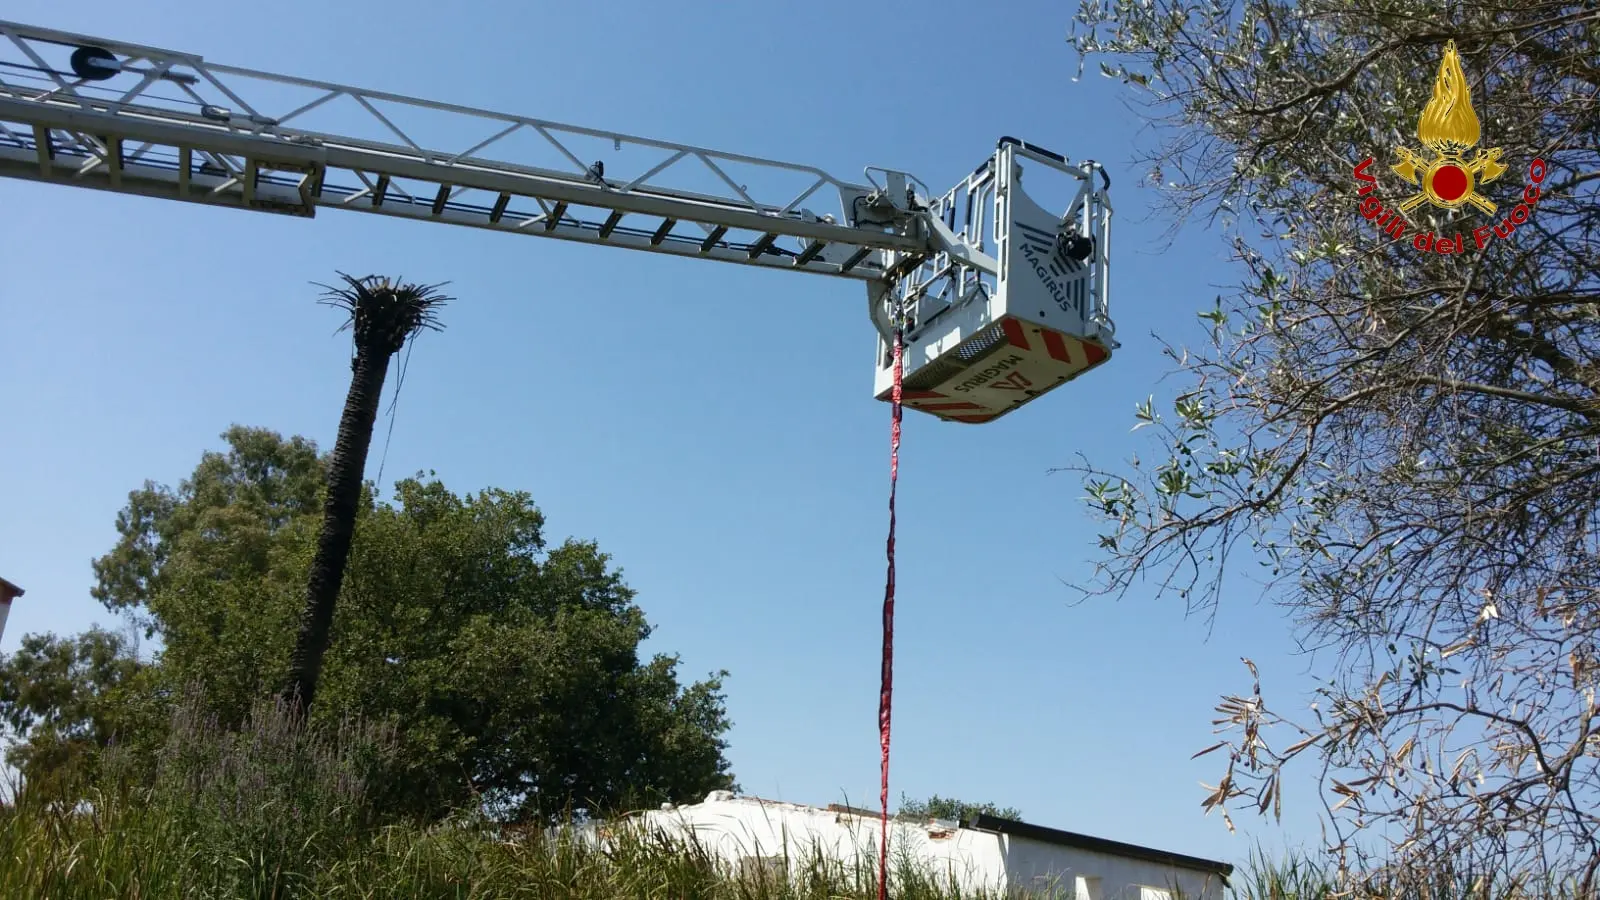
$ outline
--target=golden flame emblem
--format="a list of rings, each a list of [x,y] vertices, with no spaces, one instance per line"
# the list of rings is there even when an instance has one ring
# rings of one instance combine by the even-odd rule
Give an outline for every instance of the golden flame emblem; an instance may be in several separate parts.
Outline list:
[[[1507,169],[1500,161],[1501,148],[1479,150],[1470,162],[1465,154],[1478,144],[1480,137],[1480,122],[1472,106],[1470,93],[1454,40],[1447,42],[1434,84],[1432,96],[1418,123],[1417,137],[1435,156],[1427,160],[1404,145],[1395,149],[1400,162],[1390,168],[1410,183],[1419,187],[1420,191],[1399,204],[1400,211],[1410,212],[1425,201],[1444,209],[1456,209],[1469,204],[1492,216],[1497,206],[1475,190],[1478,185],[1493,182]]]

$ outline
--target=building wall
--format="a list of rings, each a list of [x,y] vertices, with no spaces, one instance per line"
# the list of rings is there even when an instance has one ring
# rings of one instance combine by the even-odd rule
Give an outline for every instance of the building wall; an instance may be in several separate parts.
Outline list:
[[[1174,900],[1169,890],[1176,886],[1187,900],[1220,900],[1223,887],[1219,876],[1021,838],[956,828],[949,823],[891,822],[890,852],[892,861],[907,853],[925,870],[966,890],[1053,889],[1056,896],[1076,900]],[[814,853],[875,874],[881,827],[878,819],[716,792],[704,803],[644,813],[629,821],[636,825],[680,837],[691,836],[733,868],[756,866],[787,856],[801,865]]]
[[[1224,886],[1220,877],[1214,873],[1162,865],[1157,863],[1009,836],[999,836],[1009,884],[1023,888],[1054,883],[1075,888],[1067,896],[1077,896],[1077,900],[1174,900],[1179,894],[1187,900],[1221,900]]]

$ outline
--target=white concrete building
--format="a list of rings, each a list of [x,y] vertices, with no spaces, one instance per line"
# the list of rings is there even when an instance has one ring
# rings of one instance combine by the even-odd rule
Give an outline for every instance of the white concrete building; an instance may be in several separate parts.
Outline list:
[[[1232,865],[989,816],[980,816],[967,822],[890,820],[891,870],[899,861],[917,864],[920,870],[970,891],[1028,892],[1072,900],[1220,900]],[[638,827],[679,839],[692,838],[735,871],[747,873],[754,869],[782,872],[786,855],[800,870],[817,855],[848,868],[858,865],[875,874],[881,831],[878,813],[835,805],[824,809],[715,792],[701,803],[641,813],[599,827],[597,836],[614,835],[619,827]]]

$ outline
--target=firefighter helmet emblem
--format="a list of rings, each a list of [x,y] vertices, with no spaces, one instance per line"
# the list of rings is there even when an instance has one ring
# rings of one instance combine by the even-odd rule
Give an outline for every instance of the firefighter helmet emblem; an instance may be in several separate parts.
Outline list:
[[[1446,46],[1434,84],[1432,97],[1418,122],[1417,137],[1434,155],[1430,160],[1403,145],[1395,149],[1400,162],[1390,168],[1420,190],[1399,204],[1400,211],[1409,212],[1425,202],[1447,209],[1456,209],[1469,204],[1492,216],[1497,206],[1475,190],[1479,185],[1491,183],[1507,170],[1500,160],[1501,148],[1479,149],[1469,162],[1466,156],[1480,141],[1480,122],[1472,106],[1469,90],[1454,41],[1449,41]]]

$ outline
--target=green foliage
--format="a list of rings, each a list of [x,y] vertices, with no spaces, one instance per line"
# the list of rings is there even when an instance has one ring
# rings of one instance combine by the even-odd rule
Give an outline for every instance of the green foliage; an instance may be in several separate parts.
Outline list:
[[[137,660],[127,642],[117,634],[96,628],[72,638],[32,634],[26,635],[17,651],[0,661],[0,721],[9,735],[19,739],[7,751],[6,758],[41,796],[59,800],[72,799],[74,790],[97,773],[102,750],[118,738],[132,753],[141,737],[147,741],[154,736],[162,714],[151,681],[149,668]]]
[[[174,575],[191,573],[214,574],[217,581],[229,581],[240,571],[259,577],[294,562],[280,558],[286,530],[302,529],[319,514],[326,464],[313,443],[298,436],[286,440],[272,431],[234,426],[223,435],[228,450],[205,452],[193,473],[175,490],[149,482],[129,495],[128,504],[116,517],[117,543],[112,551],[92,562],[97,581],[90,593],[111,611],[139,614],[150,635],[157,631],[162,613],[185,598],[184,589],[165,590]],[[164,565],[174,557],[180,564],[170,570]]]
[[[382,811],[436,821],[458,808],[478,806],[507,821],[542,820],[636,804],[699,800],[709,790],[732,788],[723,738],[728,728],[720,673],[691,684],[680,683],[676,657],[638,654],[651,629],[621,574],[592,542],[572,540],[547,548],[542,514],[525,493],[494,489],[461,496],[422,476],[397,483],[394,501],[379,503],[365,493],[312,723],[326,727],[349,715],[393,729],[398,749],[368,789]],[[119,544],[96,562],[96,595],[109,609],[132,613],[165,646],[145,675],[148,697],[171,698],[183,684],[204,683],[206,711],[222,730],[242,727],[261,698],[275,694],[284,683],[320,514],[320,484],[326,463],[307,440],[236,426],[224,435],[229,449],[208,454],[177,490],[149,484],[133,494],[118,521]],[[55,697],[91,697],[126,678],[107,663],[76,676],[77,693],[33,683],[24,671],[9,678],[34,700],[0,708],[27,711],[14,727],[44,747],[47,720],[71,721],[79,743],[104,746],[112,725],[93,729],[95,711],[109,723],[120,701],[95,707],[57,703]],[[95,636],[82,652],[114,658],[120,643]],[[67,653],[29,638],[39,655]],[[147,745],[162,727],[144,722]]]
[[[974,803],[934,795],[926,800],[914,800],[902,794],[897,816],[921,819],[933,818],[960,822],[969,820],[981,814],[1017,821],[1022,821],[1022,813],[1017,809],[1009,807],[1002,808],[992,803]]]

